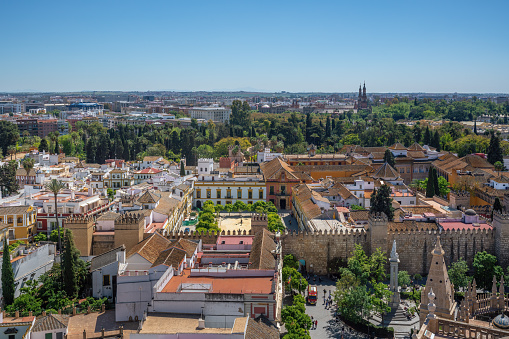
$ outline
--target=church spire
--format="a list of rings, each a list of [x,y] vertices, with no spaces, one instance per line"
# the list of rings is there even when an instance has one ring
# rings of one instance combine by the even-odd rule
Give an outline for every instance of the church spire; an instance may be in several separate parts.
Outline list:
[[[436,296],[436,313],[440,316],[448,319],[452,319],[454,315],[455,303],[453,299],[453,286],[449,278],[444,257],[445,252],[442,247],[439,235],[434,248],[431,252],[432,256],[428,277],[425,288],[423,292],[424,297],[432,289]],[[421,304],[421,325],[424,320],[428,311],[426,304]]]

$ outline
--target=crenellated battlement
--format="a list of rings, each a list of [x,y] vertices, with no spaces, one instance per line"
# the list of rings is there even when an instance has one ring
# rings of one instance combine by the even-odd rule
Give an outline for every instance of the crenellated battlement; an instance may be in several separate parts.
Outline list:
[[[431,235],[435,236],[440,235],[448,236],[449,235],[487,235],[494,236],[495,232],[494,229],[483,229],[479,228],[473,229],[456,229],[452,229],[444,230],[435,230],[415,229],[403,230],[389,231],[388,236],[403,235],[424,236]]]
[[[251,217],[251,221],[258,222],[268,222],[267,214],[255,214]]]
[[[342,228],[338,230],[321,230],[311,233],[307,232],[291,231],[285,230],[283,237],[290,236],[342,236],[355,235],[353,236],[367,235],[367,231],[363,228],[344,229]]]
[[[470,192],[463,190],[459,191],[451,191],[450,194],[460,198],[470,198]]]
[[[501,220],[509,220],[509,213],[501,212],[497,211],[493,211],[494,220],[498,219]]]
[[[126,213],[121,215],[115,219],[115,225],[119,225],[134,224],[139,222],[144,218],[143,214],[139,213]]]
[[[372,213],[369,213],[368,220],[368,222],[388,222],[388,219],[385,213],[381,212],[376,212]]]
[[[93,218],[90,216],[89,216],[78,214],[79,215],[74,215],[67,217],[64,221],[65,224],[82,224],[86,223],[93,222]]]

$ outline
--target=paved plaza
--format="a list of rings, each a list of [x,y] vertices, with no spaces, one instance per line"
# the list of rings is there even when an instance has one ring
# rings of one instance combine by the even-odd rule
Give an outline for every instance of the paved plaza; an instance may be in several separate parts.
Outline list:
[[[311,338],[341,338],[344,329],[344,339],[358,339],[367,337],[365,334],[357,332],[352,329],[339,320],[338,322],[334,316],[336,307],[332,306],[328,309],[325,309],[324,300],[324,289],[327,299],[330,293],[332,297],[335,290],[335,280],[332,280],[325,277],[319,277],[323,280],[320,282],[318,276],[314,282],[313,278],[308,280],[310,284],[318,286],[318,303],[314,306],[310,305],[306,305],[306,313],[314,318],[312,319],[318,321],[317,328],[314,330],[310,330]]]
[[[248,214],[238,214],[236,213],[229,216],[225,213],[221,213],[218,219],[218,226],[221,230],[226,232],[229,231],[244,231],[249,232],[251,229],[251,216]]]

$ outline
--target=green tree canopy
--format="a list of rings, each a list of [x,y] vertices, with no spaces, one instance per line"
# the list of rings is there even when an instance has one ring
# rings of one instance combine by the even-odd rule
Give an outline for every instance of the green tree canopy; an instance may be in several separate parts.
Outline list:
[[[411,284],[411,278],[407,271],[399,271],[398,274],[398,285],[403,287],[407,286]]]
[[[1,120],[0,123],[0,149],[4,155],[8,154],[8,146],[15,146],[20,136],[19,131],[17,125],[9,121]]]
[[[467,262],[461,259],[451,264],[448,270],[449,279],[456,289],[467,286],[468,282],[468,278],[467,274],[469,269]]]
[[[395,160],[394,156],[390,150],[388,149],[387,149],[384,154],[384,162],[387,163],[392,167],[396,166],[395,165]]]
[[[14,275],[11,262],[9,247],[7,242],[7,238],[4,238],[3,251],[2,274],[2,291],[5,305],[11,305],[14,300],[15,288],[14,279]]]
[[[72,231],[66,228],[64,236],[64,249],[62,257],[62,267],[63,273],[64,289],[66,293],[69,297],[73,298],[77,296],[79,290],[78,281],[78,269],[80,252],[75,246]]]
[[[394,200],[390,197],[391,189],[387,184],[382,184],[379,189],[374,191],[370,199],[370,213],[385,213],[389,221],[393,221],[394,211],[392,204],[392,200]]]
[[[478,286],[484,289],[491,289],[493,276],[496,276],[498,280],[503,274],[503,269],[497,265],[497,258],[493,255],[489,254],[485,251],[481,252],[477,252],[474,257],[473,265],[472,266],[474,270],[474,277]]]
[[[491,164],[495,164],[497,162],[501,162],[503,165],[503,152],[500,144],[500,140],[498,136],[493,132],[491,132],[490,142],[488,147],[487,154],[487,159]]]
[[[250,113],[251,109],[247,101],[235,100],[232,102],[231,109],[232,113],[231,114],[230,124],[233,125],[241,126],[244,128],[248,128],[250,125]]]

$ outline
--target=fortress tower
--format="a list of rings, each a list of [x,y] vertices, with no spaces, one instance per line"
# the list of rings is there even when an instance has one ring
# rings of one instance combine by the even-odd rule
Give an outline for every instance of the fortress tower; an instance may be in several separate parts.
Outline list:
[[[126,249],[126,253],[133,247],[137,244],[143,240],[145,221],[143,214],[131,213],[123,214],[116,219],[114,225],[115,230],[114,233],[114,248],[124,245]]]
[[[463,208],[468,209],[470,208],[470,193],[467,191],[451,191],[450,194],[450,200],[449,207],[456,209],[461,209],[461,207],[465,207]]]
[[[256,214],[251,217],[251,234],[255,235],[259,232],[264,230],[262,229],[268,229],[268,222],[267,215],[265,214]]]
[[[387,249],[388,243],[387,239],[388,229],[388,220],[387,216],[383,213],[370,213],[368,219],[368,226],[367,228],[369,233],[370,255],[374,253],[377,248],[381,248],[382,251],[387,252],[388,248]]]
[[[509,264],[509,214],[501,213],[494,211],[493,214],[493,226],[495,229],[495,254],[499,262],[502,267],[507,267]]]
[[[73,234],[75,244],[77,249],[81,252],[81,256],[88,256],[92,255],[92,244],[94,228],[94,221],[92,217],[84,216],[71,216],[65,219],[63,227],[71,230]]]

